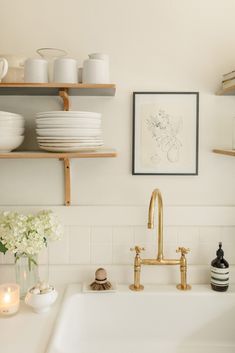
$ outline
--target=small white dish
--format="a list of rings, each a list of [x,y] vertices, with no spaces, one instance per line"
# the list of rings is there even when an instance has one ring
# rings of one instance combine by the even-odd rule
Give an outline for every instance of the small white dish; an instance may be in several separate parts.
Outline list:
[[[101,119],[87,118],[66,117],[53,117],[55,118],[50,117],[46,118],[40,118],[36,119],[36,124],[43,124],[45,125],[50,124],[48,125],[54,124],[58,124],[62,125],[62,124],[66,125],[71,124],[85,124],[100,125],[101,123]]]
[[[82,285],[82,289],[83,293],[103,293],[101,294],[106,293],[113,293],[117,291],[117,287],[116,283],[112,282],[111,281],[112,287],[112,288],[108,290],[102,290],[98,291],[96,290],[92,290],[90,287],[90,283],[83,283]]]
[[[65,142],[63,141],[72,142],[93,142],[103,142],[103,139],[100,137],[95,137],[97,136],[91,137],[82,137],[84,136],[76,137],[72,137],[60,136],[62,137],[56,136],[36,136],[37,140],[42,141],[52,141],[50,142],[58,141]]]
[[[40,118],[57,117],[79,117],[83,118],[87,117],[92,118],[101,118],[101,113],[94,112],[80,111],[50,111],[46,112],[41,112],[36,114],[36,118]]]
[[[56,290],[52,287],[51,286],[51,291],[47,293],[41,294],[35,294],[29,291],[28,292],[25,298],[25,303],[30,306],[31,306],[33,310],[37,313],[44,313],[50,310],[52,304],[56,301],[58,294]]]
[[[71,136],[75,137],[82,136],[101,136],[102,130],[100,129],[79,129],[59,128],[57,128],[52,129],[36,129],[37,134],[40,136],[62,136],[66,137]]]
[[[38,141],[38,143],[40,146],[47,147],[79,147],[83,148],[86,147],[93,147],[98,146],[98,147],[103,145],[103,143],[98,143],[92,142],[88,143],[70,142],[54,142],[42,141]]]
[[[52,147],[39,145],[40,149],[52,152],[94,152],[100,148],[99,146],[93,147],[62,147],[64,146],[58,147]]]
[[[100,125],[84,124],[70,124],[68,123],[67,125],[63,124],[37,124],[37,128],[41,129],[45,129],[64,128],[75,129],[73,128],[86,129],[101,128],[101,126]]]

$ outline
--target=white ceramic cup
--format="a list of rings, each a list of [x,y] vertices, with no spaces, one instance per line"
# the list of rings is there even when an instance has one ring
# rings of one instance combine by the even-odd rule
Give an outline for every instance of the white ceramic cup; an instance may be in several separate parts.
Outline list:
[[[30,58],[25,61],[24,70],[24,82],[33,83],[47,83],[48,81],[48,65],[47,61],[41,58]]]
[[[84,61],[83,72],[83,83],[92,84],[102,84],[109,83],[109,77],[107,69],[107,65],[105,60],[95,59],[88,59]]]
[[[76,60],[72,58],[68,58],[62,57],[63,58],[59,58],[54,61],[54,71],[53,80],[54,82],[67,83],[76,83],[78,82],[77,65],[77,60]]]
[[[2,57],[0,59],[0,83],[2,79],[6,76],[8,69],[8,63],[6,59]]]

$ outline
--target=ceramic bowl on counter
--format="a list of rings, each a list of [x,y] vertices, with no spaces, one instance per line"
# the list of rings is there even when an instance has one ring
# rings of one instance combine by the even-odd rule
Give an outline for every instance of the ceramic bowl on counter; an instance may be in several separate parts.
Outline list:
[[[52,304],[56,301],[58,294],[54,287],[50,285],[45,285],[41,283],[39,283],[39,284],[29,290],[25,298],[25,303],[31,307],[37,313],[44,313],[50,310]]]

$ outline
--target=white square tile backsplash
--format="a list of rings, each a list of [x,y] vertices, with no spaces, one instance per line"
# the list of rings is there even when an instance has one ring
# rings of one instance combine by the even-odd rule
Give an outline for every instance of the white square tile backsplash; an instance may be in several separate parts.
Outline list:
[[[89,227],[83,227],[71,226],[69,229],[69,263],[72,264],[90,264],[91,262],[91,228]]]
[[[157,249],[157,223],[153,230],[148,230],[146,224],[146,209],[141,211],[140,207],[122,207],[122,212],[115,206],[105,207],[89,206],[85,207],[73,207],[69,210],[62,207],[54,210],[61,216],[65,231],[62,240],[50,243],[49,250],[42,252],[39,257],[39,264],[46,264],[49,257],[49,264],[62,269],[62,265],[67,265],[67,270],[76,273],[76,269],[93,268],[104,265],[112,271],[117,272],[121,278],[132,277],[134,253],[129,250],[135,245],[146,247],[141,257],[150,258],[156,257]],[[211,261],[215,256],[219,241],[222,241],[226,259],[231,265],[235,265],[235,223],[232,210],[230,210],[230,217],[224,216],[218,217],[222,212],[214,207],[209,207],[197,216],[195,209],[172,207],[168,209],[168,215],[164,223],[164,253],[166,258],[179,258],[176,249],[180,246],[190,247],[191,252],[187,255],[189,266],[189,272],[196,282],[200,277],[204,282],[208,277],[208,273]],[[144,266],[143,273],[147,272],[151,278],[167,282],[178,276],[178,269],[170,269],[165,266]],[[0,253],[0,264],[14,264],[14,257],[8,254],[4,256]],[[205,211],[208,215],[208,223],[203,216]],[[170,220],[176,212],[177,218],[171,222]],[[77,217],[77,214],[82,211],[84,217]],[[156,277],[157,272],[161,273],[161,277]],[[99,208],[99,218],[97,218],[97,208]],[[187,217],[187,222],[183,223]],[[215,217],[212,216],[215,211]]]

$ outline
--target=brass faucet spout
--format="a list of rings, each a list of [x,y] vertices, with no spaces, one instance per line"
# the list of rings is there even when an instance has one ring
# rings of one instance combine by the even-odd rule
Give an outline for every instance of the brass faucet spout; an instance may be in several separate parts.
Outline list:
[[[155,189],[152,193],[149,206],[148,221],[148,227],[149,229],[153,229],[154,225],[154,218],[155,204],[157,198],[158,200],[158,235],[157,233],[158,241],[158,248],[157,259],[159,260],[163,259],[163,204],[162,197],[161,193],[159,189]]]

